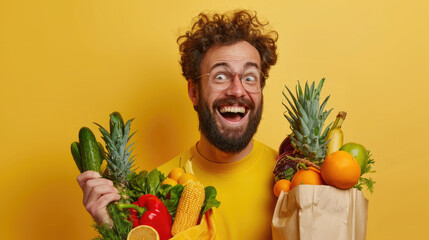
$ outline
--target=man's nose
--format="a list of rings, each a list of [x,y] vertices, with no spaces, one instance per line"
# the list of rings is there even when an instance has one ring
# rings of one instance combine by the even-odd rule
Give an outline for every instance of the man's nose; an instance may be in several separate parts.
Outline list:
[[[237,74],[234,74],[233,77],[232,81],[231,79],[231,84],[227,89],[226,94],[227,92],[227,95],[238,97],[242,97],[245,95],[246,91],[243,86],[241,80],[241,75]]]

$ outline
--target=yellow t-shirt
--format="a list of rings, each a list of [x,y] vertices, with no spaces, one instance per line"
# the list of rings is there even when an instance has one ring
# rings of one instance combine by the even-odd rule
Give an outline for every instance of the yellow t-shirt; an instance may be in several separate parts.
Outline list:
[[[158,168],[162,172],[167,175],[173,168],[179,167],[179,161],[183,165],[187,160],[191,159],[194,173],[200,182],[207,186],[214,186],[217,190],[217,198],[221,203],[219,208],[215,209],[216,239],[221,240],[256,239],[260,240],[267,239],[271,239],[271,221],[276,201],[273,191],[274,178],[272,173],[277,155],[276,151],[255,140],[252,152],[246,157],[239,161],[231,163],[218,163],[210,162],[199,154],[195,146],[186,151]]]

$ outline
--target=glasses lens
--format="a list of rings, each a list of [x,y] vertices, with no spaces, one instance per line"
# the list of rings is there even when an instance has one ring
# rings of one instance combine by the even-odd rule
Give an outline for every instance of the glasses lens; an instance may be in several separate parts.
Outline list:
[[[254,69],[250,69],[245,71],[241,76],[241,81],[244,88],[249,92],[256,92],[260,91],[261,87],[261,73],[258,68],[257,70],[256,68]]]
[[[214,69],[208,74],[208,78],[209,82],[214,89],[224,90],[231,86],[232,83],[236,74],[231,71],[225,67],[219,67]],[[259,92],[261,89],[261,82],[262,74],[260,70],[256,68],[252,68],[250,69],[246,69],[243,73],[238,75],[240,78],[243,87],[246,91],[251,92]]]
[[[209,81],[215,88],[223,90],[229,87],[231,80],[233,77],[232,73],[227,69],[225,68],[214,68],[209,74]]]

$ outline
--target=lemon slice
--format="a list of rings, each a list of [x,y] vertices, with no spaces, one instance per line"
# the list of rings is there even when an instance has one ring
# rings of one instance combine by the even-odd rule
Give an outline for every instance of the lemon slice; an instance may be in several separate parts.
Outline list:
[[[141,225],[132,229],[129,233],[127,237],[127,240],[158,240],[160,239],[159,235],[156,230],[152,227],[147,225]]]

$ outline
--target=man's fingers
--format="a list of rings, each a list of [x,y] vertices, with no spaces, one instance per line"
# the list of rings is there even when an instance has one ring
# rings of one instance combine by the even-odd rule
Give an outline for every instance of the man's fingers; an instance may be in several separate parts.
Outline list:
[[[84,185],[84,191],[87,188],[92,188],[96,186],[101,185],[113,186],[113,182],[111,180],[103,178],[98,178],[94,179],[88,179]]]
[[[120,200],[120,196],[117,189],[113,187],[113,182],[110,180],[102,178],[98,172],[92,171],[87,171],[77,176],[77,181],[83,192],[83,204],[87,210],[95,220],[96,222],[101,223],[107,223],[111,225],[112,221],[106,207],[110,202]]]
[[[91,215],[97,223],[105,223],[110,224],[113,222],[112,221],[106,207],[111,202],[120,200],[120,195],[117,193],[110,193],[102,196],[90,206],[87,210]]]
[[[82,190],[84,189],[84,186],[87,181],[91,179],[96,179],[101,177],[99,173],[94,171],[85,171],[77,177],[77,181]]]
[[[88,180],[84,188],[83,204],[88,208],[89,207],[103,195],[111,193],[118,193],[117,189],[113,187],[113,183],[109,180],[105,179],[95,179],[91,180]]]

